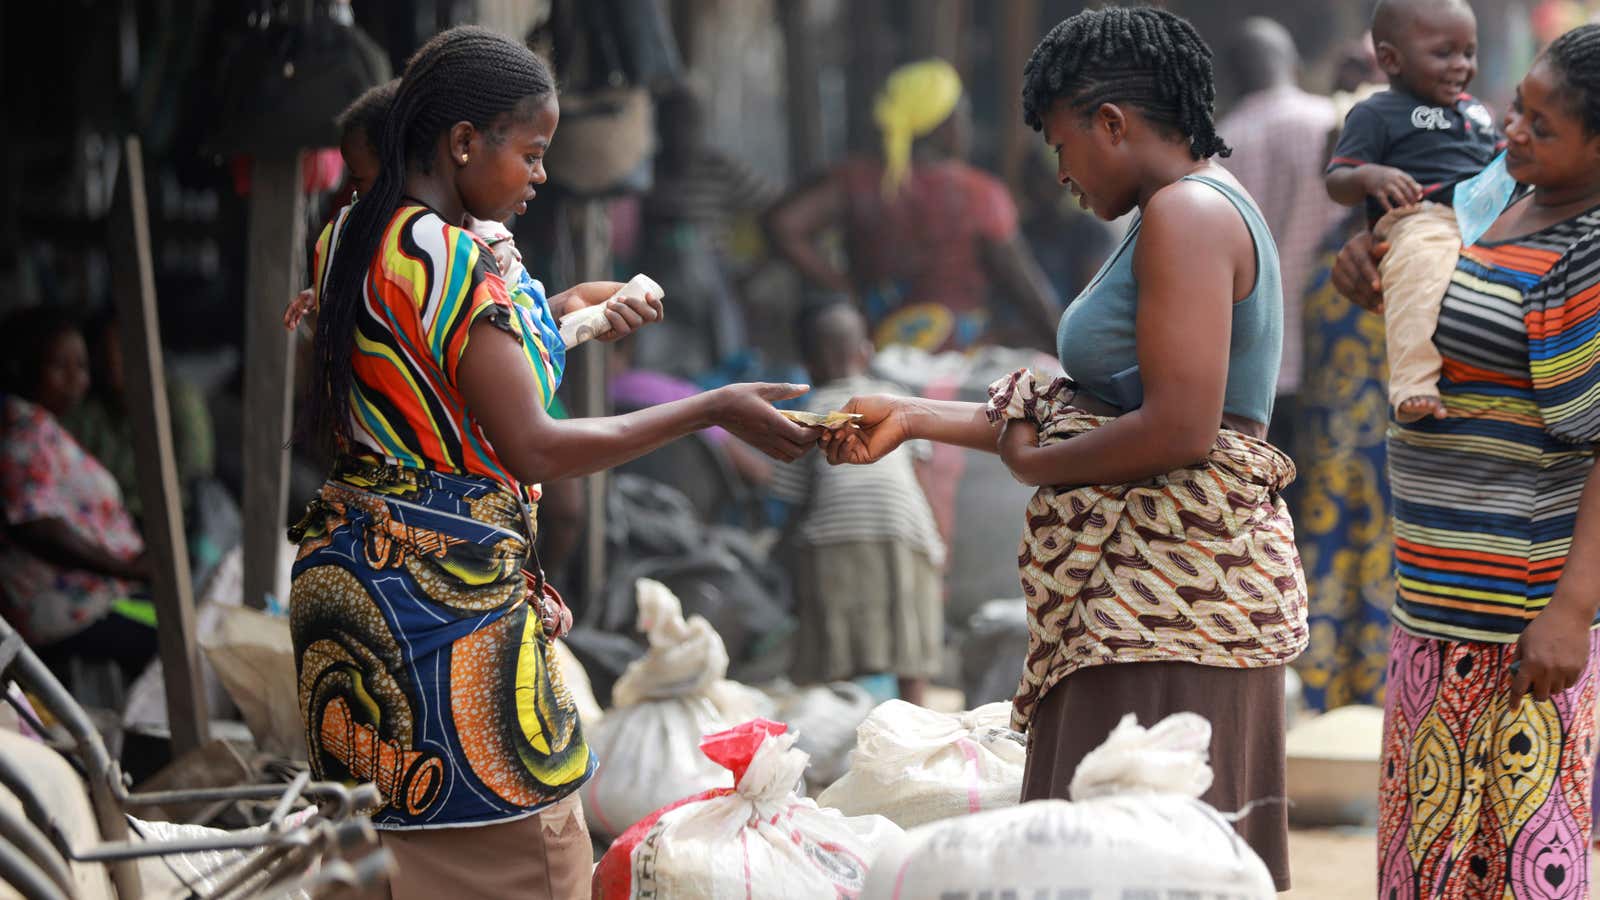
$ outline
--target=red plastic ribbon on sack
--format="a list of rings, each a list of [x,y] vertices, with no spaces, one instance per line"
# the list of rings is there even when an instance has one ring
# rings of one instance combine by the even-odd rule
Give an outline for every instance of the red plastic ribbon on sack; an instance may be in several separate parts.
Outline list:
[[[661,817],[681,807],[734,794],[734,788],[717,788],[687,797],[663,807],[627,829],[609,848],[596,867],[592,883],[592,897],[596,900],[628,900],[632,895],[632,855]],[[705,756],[734,773],[735,785],[744,775],[757,750],[768,737],[785,733],[788,727],[782,723],[758,718],[728,730],[702,737],[700,747]]]
[[[741,781],[758,748],[770,737],[786,733],[788,726],[783,723],[761,718],[756,718],[722,732],[704,736],[698,746],[709,759],[733,772],[735,786]]]

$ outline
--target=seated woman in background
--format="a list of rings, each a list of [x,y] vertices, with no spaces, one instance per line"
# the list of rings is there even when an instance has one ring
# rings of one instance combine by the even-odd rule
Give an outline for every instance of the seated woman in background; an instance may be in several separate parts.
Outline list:
[[[84,329],[89,351],[91,382],[83,401],[62,417],[60,424],[68,430],[80,445],[114,476],[121,491],[125,507],[137,520],[143,516],[138,480],[133,437],[134,424],[127,409],[127,388],[119,324],[114,312],[95,317]],[[199,479],[211,477],[215,469],[215,439],[204,395],[194,385],[172,374],[169,367],[166,386],[173,436],[173,446],[181,496],[186,512],[192,510],[192,485]]]
[[[0,608],[54,671],[62,672],[69,658],[111,659],[132,678],[157,651],[154,617],[148,602],[132,599],[149,577],[143,544],[114,477],[61,427],[60,419],[81,403],[89,387],[88,354],[83,334],[64,312],[40,306],[12,315],[4,330],[9,344],[0,396],[0,504],[4,510],[4,527],[0,534]]]

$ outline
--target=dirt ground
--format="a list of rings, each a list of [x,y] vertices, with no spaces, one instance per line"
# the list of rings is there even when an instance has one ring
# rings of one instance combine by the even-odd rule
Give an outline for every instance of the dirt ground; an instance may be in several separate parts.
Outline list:
[[[1295,888],[1284,897],[1311,900],[1370,900],[1377,895],[1375,833],[1340,830],[1292,830],[1290,836],[1291,876]]]

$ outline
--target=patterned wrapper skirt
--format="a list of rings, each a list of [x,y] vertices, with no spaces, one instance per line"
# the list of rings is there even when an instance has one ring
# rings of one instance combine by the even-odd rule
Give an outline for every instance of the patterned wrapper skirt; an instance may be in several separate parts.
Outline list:
[[[1013,700],[1012,728],[1025,733],[1041,700],[1062,680],[1090,666],[1150,662],[1183,662],[1228,669],[1278,668],[1294,659],[1306,646],[1306,588],[1290,518],[1280,492],[1296,477],[1292,460],[1265,442],[1222,427],[1204,460],[1158,477],[1121,484],[1040,488],[1029,501],[1018,559],[1020,579],[1028,610],[1029,646],[1021,681]],[[1072,407],[1073,382],[1020,370],[990,387],[989,419],[1022,419],[1038,425],[1040,447],[1068,440],[1112,421]]]
[[[1379,873],[1380,898],[1514,898],[1518,900],[1580,900],[1589,896],[1590,799],[1595,757],[1595,666],[1600,657],[1600,640],[1591,632],[1589,663],[1578,685],[1546,701],[1512,700],[1510,667],[1515,645],[1425,639],[1395,628],[1391,636],[1380,790]]]
[[[495,823],[533,814],[574,792],[596,767],[540,617],[529,600],[533,532],[531,511],[510,488],[486,478],[342,460],[290,537],[300,543],[291,590],[291,626],[311,770],[316,779],[374,781],[386,800],[372,816],[378,828],[434,828]]]

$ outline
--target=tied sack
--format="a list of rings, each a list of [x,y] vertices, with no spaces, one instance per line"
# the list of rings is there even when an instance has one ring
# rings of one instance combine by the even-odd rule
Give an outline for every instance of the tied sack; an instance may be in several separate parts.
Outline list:
[[[704,755],[732,773],[737,787],[714,789],[668,806],[634,825],[611,846],[596,868],[593,884],[594,900],[641,900],[648,897],[680,900],[800,900],[859,897],[875,857],[884,845],[904,834],[901,829],[880,816],[848,817],[797,794],[797,786],[809,760],[782,723],[758,719],[703,739]]]
[[[857,747],[851,754],[850,771],[817,798],[821,806],[836,808],[848,815],[879,814],[904,828],[1016,805],[1020,798],[1026,751],[1023,737],[1009,729],[1010,703],[994,703],[960,714],[945,714],[893,699],[877,707],[857,729]]]
[[[728,771],[698,751],[702,736],[724,730],[737,720],[728,714],[740,712],[728,701],[723,680],[729,661],[722,639],[702,616],[684,620],[679,599],[661,583],[642,578],[637,584],[638,628],[647,634],[649,647],[645,656],[630,663],[613,688],[614,706],[589,733],[589,745],[600,761],[597,770],[579,793],[591,830],[613,838],[650,813],[674,801],[714,788],[733,786]]]
[[[1237,833],[1228,819],[1198,799],[1210,785],[1213,775],[1206,760],[1211,731],[1208,721],[1192,713],[1178,713],[1147,730],[1127,715],[1103,744],[1081,761],[1070,786],[1072,801],[1046,800],[916,828],[883,850],[874,866],[861,900],[973,900],[996,897],[1072,896],[1076,900],[1119,900],[1130,897],[1203,897],[1209,900],[1271,900],[1277,896],[1266,866]]]

